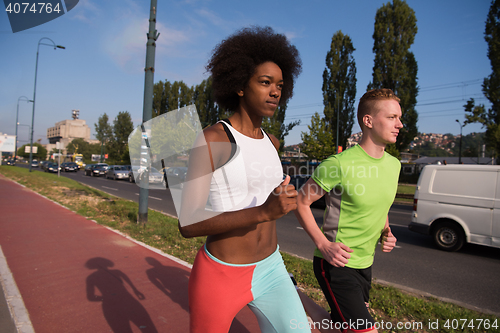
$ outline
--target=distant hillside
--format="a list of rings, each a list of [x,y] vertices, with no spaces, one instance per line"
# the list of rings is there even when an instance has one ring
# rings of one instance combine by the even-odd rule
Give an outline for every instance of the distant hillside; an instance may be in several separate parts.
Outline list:
[[[410,145],[410,148],[406,151],[423,156],[436,157],[459,156],[459,149],[460,135],[455,136],[449,133],[444,134],[430,133],[419,133],[414,139]],[[467,157],[476,157],[482,153],[484,141],[484,133],[474,133],[462,136],[462,156]],[[348,139],[351,145],[357,144],[361,139],[361,132],[350,135],[352,136]],[[297,144],[283,147],[285,151],[294,152],[299,153],[301,144]],[[485,157],[491,157],[491,152],[485,152]]]

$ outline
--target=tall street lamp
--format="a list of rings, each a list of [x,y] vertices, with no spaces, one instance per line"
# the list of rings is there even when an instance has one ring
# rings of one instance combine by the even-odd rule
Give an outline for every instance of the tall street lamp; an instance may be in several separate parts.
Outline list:
[[[37,48],[36,63],[35,72],[34,89],[33,98],[32,103],[33,101],[32,120],[31,128],[30,149],[29,170],[30,173],[32,170],[32,165],[33,143],[34,121],[35,108],[35,104],[37,76],[38,61],[39,53],[39,46],[42,45],[50,46],[54,47],[54,51],[56,48],[65,49],[65,47],[58,45],[55,44],[51,39],[44,37],[39,40]],[[51,44],[41,43],[42,41],[43,40],[48,40],[53,43]]]
[[[24,96],[20,96],[22,97],[19,97],[17,102],[16,121],[16,126],[15,137],[16,135],[15,144],[15,152],[14,161],[18,160],[17,159],[17,150],[18,132],[18,120],[19,106],[19,102],[23,97],[24,99],[22,100],[24,100],[28,103],[33,101]]]
[[[104,158],[104,142],[106,138],[106,137],[104,134],[101,141],[101,148],[100,163],[103,163],[104,161],[103,156]]]
[[[458,163],[461,164],[462,148],[462,131],[463,127],[467,124],[463,124],[463,126],[460,121],[457,119],[456,118],[456,122],[459,123],[460,127],[460,133],[459,150],[459,159]]]

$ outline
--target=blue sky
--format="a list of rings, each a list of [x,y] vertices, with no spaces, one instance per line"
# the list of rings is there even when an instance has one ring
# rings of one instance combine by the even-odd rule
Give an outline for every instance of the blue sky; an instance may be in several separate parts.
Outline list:
[[[75,8],[59,18],[34,28],[13,34],[6,12],[0,13],[0,132],[14,135],[17,103],[20,96],[33,97],[37,43],[43,36],[52,39],[56,44],[66,46],[65,50],[40,45],[36,99],[34,140],[42,139],[42,143],[47,143],[46,130],[60,120],[71,119],[71,110],[77,109],[90,128],[93,138],[98,117],[106,112],[112,121],[120,111],[129,111],[136,126],[142,121],[144,86],[144,72],[150,0],[81,0]],[[353,55],[357,66],[357,100],[361,97],[372,77],[374,20],[376,12],[388,0],[292,0],[288,1],[192,0],[177,1],[158,0],[157,29],[160,34],[157,44],[154,80],[184,81],[189,86],[198,84],[207,77],[204,67],[214,46],[238,29],[252,25],[272,26],[277,32],[286,34],[300,52],[303,64],[303,71],[297,82],[293,98],[288,105],[286,122],[301,119],[301,125],[294,128],[285,140],[286,145],[301,143],[301,132],[306,132],[312,115],[323,110],[321,86],[325,60],[333,34],[339,30],[350,36],[356,50]],[[481,91],[482,81],[491,71],[484,34],[485,21],[490,5],[488,0],[407,0],[417,17],[418,32],[412,48],[418,64],[418,82],[420,89],[417,108],[419,115],[418,128],[420,132],[447,133],[459,134],[460,128],[454,119],[465,120],[463,106],[471,96],[479,103],[488,104]],[[19,105],[19,124],[31,125],[32,104],[21,101]],[[28,126],[20,126],[18,130],[21,145],[29,141]],[[463,128],[463,134],[484,131],[479,124],[470,124]],[[354,125],[352,133],[359,132],[359,125]]]

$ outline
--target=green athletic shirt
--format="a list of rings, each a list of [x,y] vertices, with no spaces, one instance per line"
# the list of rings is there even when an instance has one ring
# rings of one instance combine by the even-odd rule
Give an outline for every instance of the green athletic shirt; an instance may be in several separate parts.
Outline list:
[[[355,269],[363,269],[369,267],[373,264],[375,250],[385,225],[388,213],[396,195],[401,164],[396,158],[385,152],[381,159],[370,157],[358,144],[339,154],[328,157],[317,167],[312,176],[313,180],[326,192],[326,201],[327,205],[324,215],[323,232],[329,241],[343,243],[353,250],[346,266]],[[314,254],[319,257],[324,258],[317,248]]]

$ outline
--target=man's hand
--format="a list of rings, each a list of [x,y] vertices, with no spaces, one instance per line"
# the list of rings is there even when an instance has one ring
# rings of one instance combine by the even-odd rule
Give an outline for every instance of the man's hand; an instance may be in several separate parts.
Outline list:
[[[344,267],[348,262],[351,256],[350,254],[354,251],[342,243],[338,242],[329,242],[323,246],[318,248],[322,254],[324,259],[328,261],[332,265],[336,267]]]
[[[390,227],[386,227],[383,231],[381,236],[380,241],[382,245],[382,251],[385,252],[391,252],[394,247],[395,247],[397,239],[396,238],[392,233]]]

